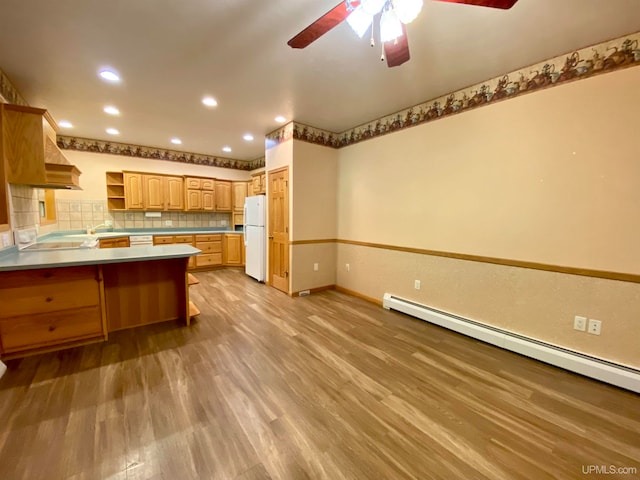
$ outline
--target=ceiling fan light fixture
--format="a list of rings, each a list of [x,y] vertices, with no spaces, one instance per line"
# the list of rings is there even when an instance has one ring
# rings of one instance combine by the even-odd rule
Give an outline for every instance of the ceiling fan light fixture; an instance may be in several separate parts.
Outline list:
[[[353,10],[346,20],[349,25],[358,36],[358,37],[362,38],[371,25],[373,21],[373,15],[368,14],[363,8],[361,4],[360,6]]]
[[[423,5],[423,0],[393,0],[393,8],[398,18],[403,24],[407,24],[412,22],[420,13],[422,9]]]
[[[382,43],[391,41],[403,35],[402,24],[393,9],[390,9],[383,12],[380,19],[380,39]]]
[[[383,8],[387,2],[387,0],[362,0],[359,8],[362,8],[364,12],[371,16],[378,14]]]

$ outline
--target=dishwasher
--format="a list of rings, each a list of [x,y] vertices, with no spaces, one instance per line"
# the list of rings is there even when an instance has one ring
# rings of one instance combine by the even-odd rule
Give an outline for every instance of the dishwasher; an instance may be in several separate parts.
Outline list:
[[[141,246],[153,246],[153,235],[130,235],[129,238],[130,247]]]

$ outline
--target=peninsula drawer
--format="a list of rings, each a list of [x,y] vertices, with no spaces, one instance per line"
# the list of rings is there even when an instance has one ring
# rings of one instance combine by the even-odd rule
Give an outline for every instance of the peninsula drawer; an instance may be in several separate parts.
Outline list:
[[[178,243],[182,244],[187,243],[192,243],[193,241],[193,235],[176,235],[174,238],[175,243]]]
[[[174,237],[172,236],[154,236],[153,239],[153,243],[154,245],[163,244],[173,244],[174,242]]]
[[[222,239],[222,234],[211,234],[209,235],[196,235],[195,237],[195,241],[198,242],[210,242],[221,241]]]
[[[203,254],[218,253],[222,252],[222,244],[219,240],[218,242],[197,242],[195,247],[201,250]]]
[[[101,315],[101,310],[99,306],[92,306],[72,310],[2,319],[0,321],[0,332],[4,354],[16,351],[63,343],[69,341],[98,336],[103,334]]]
[[[222,265],[222,253],[214,253],[212,254],[203,254],[196,256],[196,266],[198,267],[216,265]]]
[[[14,289],[25,286],[38,286],[42,287],[59,283],[87,279],[98,280],[97,266],[79,266],[81,267],[48,268],[7,272],[0,273],[0,290],[9,289]]]
[[[18,287],[6,287],[0,288],[0,318],[14,317],[24,315],[34,314],[80,308],[82,307],[99,305],[100,301],[99,294],[99,285],[94,277],[69,281],[62,280],[58,277],[56,284],[52,282],[40,283],[34,282],[29,285],[22,285]]]

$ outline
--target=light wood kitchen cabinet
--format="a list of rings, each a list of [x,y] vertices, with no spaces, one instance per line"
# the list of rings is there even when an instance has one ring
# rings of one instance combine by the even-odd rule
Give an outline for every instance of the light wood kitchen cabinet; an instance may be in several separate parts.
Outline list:
[[[238,266],[243,265],[244,261],[243,262],[244,254],[243,256],[244,243],[242,234],[224,234],[222,247],[223,257],[223,264],[226,265]]]
[[[125,190],[123,174],[122,172],[106,172],[106,180],[107,196],[108,210],[125,210]]]
[[[186,177],[185,180],[185,188],[189,190],[200,190],[201,188],[201,180],[200,178],[192,177]]]
[[[195,235],[195,247],[201,250],[203,252],[196,256],[196,267],[217,266],[222,265],[222,234],[203,234],[199,235]]]
[[[4,306],[0,311],[0,325],[1,351],[3,355],[23,354],[54,349],[70,345],[106,339],[105,320],[101,306],[101,298],[103,290],[101,270],[96,266],[81,266],[60,268],[27,270],[2,273],[0,277],[0,304]]]
[[[204,190],[201,192],[202,200],[202,210],[207,211],[215,211],[215,206],[216,198],[213,190],[210,191]]]
[[[214,191],[216,182],[215,179],[211,178],[202,178],[201,181],[201,190],[206,191]]]
[[[99,240],[99,248],[120,248],[129,247],[130,245],[129,237],[122,237],[118,238],[108,238]]]
[[[164,190],[163,177],[159,175],[145,175],[143,177],[143,205],[146,210],[164,210]]]
[[[184,181],[182,177],[172,176],[164,176],[163,179],[164,201],[164,206],[165,210],[171,210],[180,211],[184,210],[185,203],[184,186]]]
[[[200,190],[188,189],[186,197],[186,209],[190,211],[198,211],[202,210],[202,191]]]
[[[251,186],[253,195],[266,194],[266,172],[256,174],[252,175]]]
[[[247,182],[244,181],[240,182],[232,182],[233,200],[233,212],[243,212],[244,207],[244,203],[247,196]]]
[[[254,191],[253,185],[253,181],[251,180],[250,179],[247,183],[247,196],[253,196],[257,194]]]
[[[128,210],[144,210],[143,191],[143,173],[124,172],[123,176],[124,180],[125,208]]]
[[[225,181],[215,180],[215,210],[219,212],[232,212],[232,202],[231,181]]]

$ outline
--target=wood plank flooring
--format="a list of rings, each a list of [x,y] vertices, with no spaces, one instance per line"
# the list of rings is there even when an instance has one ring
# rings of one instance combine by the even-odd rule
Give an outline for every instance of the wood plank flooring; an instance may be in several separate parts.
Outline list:
[[[293,299],[272,288],[257,283],[236,269],[196,274],[201,284],[191,286],[191,296],[202,312],[189,328],[173,322],[113,333],[108,342],[8,362],[9,369],[0,382],[0,480],[35,479],[180,479],[260,480],[265,479],[467,479],[478,480],[612,478],[637,478],[640,474],[640,396],[551,367],[333,291]],[[595,466],[622,468],[619,475],[596,473]]]

